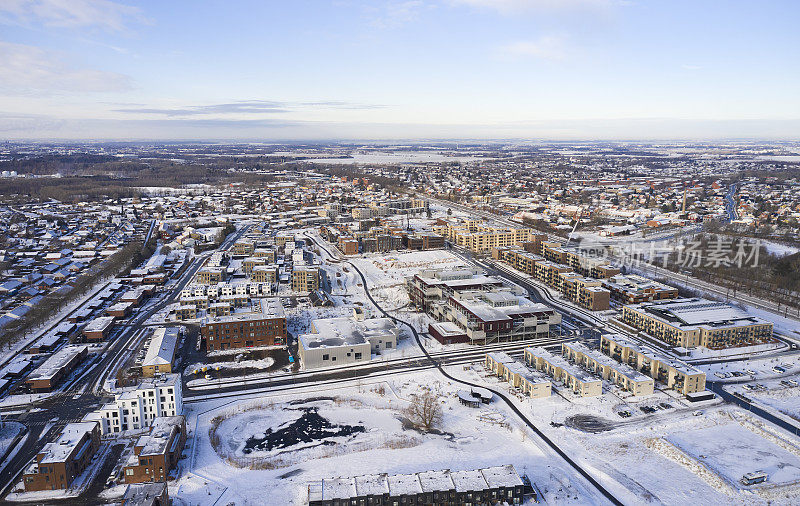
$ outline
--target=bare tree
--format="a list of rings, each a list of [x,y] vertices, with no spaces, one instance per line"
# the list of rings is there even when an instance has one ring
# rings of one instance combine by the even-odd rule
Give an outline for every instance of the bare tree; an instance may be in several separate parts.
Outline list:
[[[433,393],[429,391],[424,391],[423,393],[412,395],[410,404],[406,410],[405,413],[410,422],[417,428],[429,431],[439,425],[442,421],[443,415],[441,405],[437,396]]]

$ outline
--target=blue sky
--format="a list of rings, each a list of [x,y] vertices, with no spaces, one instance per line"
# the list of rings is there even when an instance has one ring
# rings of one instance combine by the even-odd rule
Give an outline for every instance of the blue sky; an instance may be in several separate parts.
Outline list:
[[[289,140],[318,139],[590,139],[799,138],[800,132],[800,35],[795,25],[800,16],[800,1],[565,0],[354,0],[113,2],[109,0],[1,0],[0,9],[0,138],[195,139]]]

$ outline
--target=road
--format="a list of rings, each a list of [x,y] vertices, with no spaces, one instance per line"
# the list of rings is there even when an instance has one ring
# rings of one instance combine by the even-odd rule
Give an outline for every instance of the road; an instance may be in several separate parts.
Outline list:
[[[739,292],[733,292],[729,289],[686,275],[681,275],[653,264],[647,264],[646,269],[649,276],[665,279],[675,279],[687,286],[701,292],[705,292],[724,300],[733,299],[738,302],[766,311],[774,312],[776,303]],[[464,205],[440,200],[424,195],[416,195],[440,206],[450,207],[470,215],[483,218],[511,227],[518,227],[525,226],[507,218],[484,211],[480,211]],[[729,216],[736,217],[734,197],[737,185],[732,185],[726,197],[726,206],[729,210]],[[548,233],[550,240],[563,241],[563,238]],[[787,314],[788,318],[800,320],[800,316]]]
[[[707,381],[707,385],[711,391],[719,395],[725,401],[734,403],[760,417],[800,437],[800,427],[781,418],[753,403],[745,397],[730,393],[724,390],[724,386],[737,383],[727,383]]]
[[[404,325],[412,332],[418,346],[432,366],[438,370],[441,374],[452,382],[471,387],[482,388],[489,390],[500,399],[545,443],[569,465],[593,486],[611,503],[617,505],[623,505],[615,496],[587,471],[574,460],[552,440],[541,431],[509,398],[505,393],[489,388],[484,385],[478,385],[454,377],[444,370],[443,364],[436,360],[425,348],[417,331],[412,325],[389,314],[375,300],[369,290],[367,281],[363,273],[353,263],[348,264],[357,272],[361,279],[367,296],[374,306],[386,317],[390,318],[397,323]]]
[[[444,368],[447,363],[440,360],[425,347],[419,334],[413,325],[390,314],[379,305],[370,292],[366,278],[361,270],[354,263],[348,262],[361,279],[364,290],[371,303],[381,312],[383,316],[391,319],[397,323],[405,326],[410,330],[419,348],[431,367],[436,369],[448,379],[456,383],[471,387],[484,388],[491,391],[499,398],[545,443],[569,465],[601,493],[611,504],[623,505],[615,496],[587,471],[574,460],[552,440],[541,431],[511,400],[505,393],[489,388],[484,385],[478,385],[451,376]],[[327,248],[312,238],[316,245],[327,252],[330,256],[334,256]],[[334,257],[340,258],[338,254]]]
[[[22,443],[13,459],[0,471],[0,494],[4,496],[25,467],[41,449],[45,443],[53,439],[67,423],[80,420],[88,413],[100,407],[103,402],[112,399],[102,396],[102,386],[114,369],[111,365],[119,364],[129,350],[130,343],[143,330],[145,322],[153,315],[173,302],[184,288],[193,278],[211,252],[207,252],[193,259],[175,284],[156,302],[148,305],[146,310],[137,312],[125,325],[122,331],[118,333],[116,338],[107,342],[103,351],[94,355],[93,361],[84,366],[85,373],[77,378],[73,378],[60,391],[45,399],[31,404],[27,412],[5,415],[3,420],[18,421],[26,425],[29,429],[28,437]],[[219,249],[227,248],[249,230],[249,225],[227,237]],[[56,420],[46,433],[42,434],[43,428],[47,426],[51,420]],[[19,411],[19,408],[9,408],[3,411]]]
[[[730,222],[738,219],[737,205],[736,204],[735,197],[737,190],[737,184],[733,183],[730,187],[724,198],[726,206],[726,212],[728,216],[728,221]]]

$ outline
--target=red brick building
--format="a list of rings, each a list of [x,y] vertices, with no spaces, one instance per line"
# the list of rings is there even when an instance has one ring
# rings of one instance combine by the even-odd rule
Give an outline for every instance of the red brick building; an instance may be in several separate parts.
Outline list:
[[[23,483],[26,491],[56,490],[68,488],[72,483],[85,469],[100,446],[100,428],[98,422],[67,423],[57,441],[47,443],[44,447],[36,456],[33,462],[25,471],[23,475]]]
[[[174,416],[172,417],[158,417],[153,420],[149,433],[139,438],[134,447],[134,453],[125,468],[123,474],[125,483],[160,482],[165,482],[171,470],[175,468],[180,457],[186,441],[186,431],[185,420],[183,416]]]
[[[204,320],[201,324],[201,336],[205,340],[208,351],[259,346],[282,345],[286,343],[286,319],[284,311],[278,299],[260,299],[259,304],[259,310],[247,312],[239,312],[226,316],[222,316]]]

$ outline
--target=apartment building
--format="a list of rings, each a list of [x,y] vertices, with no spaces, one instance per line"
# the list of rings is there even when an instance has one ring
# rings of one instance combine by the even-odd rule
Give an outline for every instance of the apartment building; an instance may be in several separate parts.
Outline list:
[[[241,239],[236,241],[232,247],[232,252],[233,256],[245,257],[254,254],[255,246],[254,242],[248,239]]]
[[[182,384],[179,374],[168,374],[143,382],[137,386],[123,389],[115,395],[115,401],[105,405],[97,412],[102,435],[142,429],[150,426],[157,417],[172,417],[181,415],[183,411],[182,396]]]
[[[464,331],[471,344],[486,344],[528,339],[549,335],[550,326],[560,323],[561,315],[547,305],[536,303],[508,289],[489,291],[472,291],[456,293],[449,297],[446,305],[440,306],[447,311],[440,315],[442,320],[452,322]]]
[[[293,268],[291,279],[292,290],[296,292],[310,292],[320,289],[321,268],[317,266],[306,266],[300,265]]]
[[[353,255],[358,254],[359,250],[359,243],[354,237],[350,236],[342,236],[338,238],[338,246],[341,252],[345,255]]]
[[[541,243],[541,250],[547,253],[547,258],[519,247],[494,248],[492,252],[493,259],[499,260],[561,292],[570,300],[580,306],[593,311],[609,310],[610,306],[610,291],[602,286],[601,280],[588,274],[599,275],[604,277],[620,271],[609,265],[580,257],[571,249],[556,247],[546,241]],[[580,266],[577,271],[575,265]]]
[[[692,348],[700,346],[712,349],[720,349],[766,343],[772,340],[773,324],[725,303],[698,298],[664,300],[623,306],[622,322],[675,347]]]
[[[26,492],[67,489],[73,482],[87,467],[100,446],[100,431],[98,422],[67,423],[56,441],[49,442],[38,452],[30,466],[23,473],[23,484]]]
[[[527,365],[551,377],[556,381],[561,382],[564,386],[575,394],[582,397],[602,395],[602,381],[578,366],[571,364],[561,356],[555,355],[540,347],[524,349],[524,360]]]
[[[618,274],[602,281],[602,286],[609,290],[611,299],[629,305],[660,300],[673,299],[678,298],[678,289],[638,275],[632,274]]]
[[[586,370],[614,384],[623,390],[629,392],[635,396],[650,395],[654,393],[654,379],[623,363],[617,362],[608,356],[590,349],[580,342],[562,343],[562,354],[568,361],[578,364]]]
[[[430,232],[419,232],[414,234],[410,234],[405,237],[405,243],[407,248],[411,250],[422,250],[439,249],[444,247],[445,241],[443,236]]]
[[[273,284],[279,281],[279,268],[275,265],[255,265],[250,274],[250,278],[252,282],[257,283]]]
[[[477,270],[462,269],[454,270],[430,270],[421,272],[407,279],[406,285],[412,304],[426,312],[430,312],[434,305],[444,302],[455,293],[468,290],[488,290],[502,287],[503,283],[500,279],[479,274]]]
[[[252,274],[254,267],[259,266],[264,266],[268,265],[268,260],[264,257],[258,257],[252,256],[244,259],[241,263],[241,268],[244,273],[249,276]]]
[[[560,273],[559,287],[561,292],[570,300],[574,302],[578,305],[587,309],[595,311],[608,310],[610,306],[610,292],[601,286],[601,281],[594,278],[586,277],[576,273]]]
[[[272,264],[276,263],[277,259],[277,251],[272,248],[256,248],[253,253],[252,256],[256,258],[264,258],[267,264]]]
[[[617,334],[603,334],[601,338],[600,351],[613,359],[647,375],[669,388],[679,391],[684,395],[704,391],[706,383],[706,376],[704,372],[697,368],[645,346],[640,345],[632,340]]]
[[[221,267],[208,267],[208,266],[199,270],[195,275],[195,282],[201,284],[214,284],[222,282],[225,280],[225,270]]]
[[[165,482],[172,470],[176,468],[186,441],[187,434],[184,416],[167,416],[158,417],[153,420],[148,433],[138,438],[134,446],[134,450],[123,470],[124,483]]]
[[[207,351],[220,350],[258,346],[283,345],[286,341],[286,319],[283,307],[278,299],[264,299],[256,300],[251,310],[238,312],[223,317],[206,317],[201,323],[200,329],[202,338],[206,343]]]

